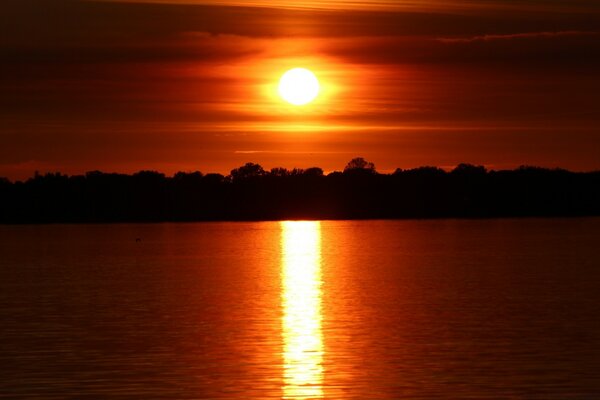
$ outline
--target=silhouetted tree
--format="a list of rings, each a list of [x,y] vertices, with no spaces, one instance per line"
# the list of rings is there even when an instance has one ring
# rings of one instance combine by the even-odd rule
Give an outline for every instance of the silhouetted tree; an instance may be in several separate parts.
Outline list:
[[[396,175],[401,174],[405,174],[421,176],[441,176],[446,175],[446,171],[440,168],[431,166],[424,166],[408,170],[397,170],[393,173]]]
[[[225,176],[221,174],[215,173],[209,173],[204,176],[203,181],[204,183],[211,184],[221,184],[227,181]]]
[[[315,177],[322,177],[323,175],[323,171],[321,168],[317,167],[312,167],[305,170],[304,170],[303,174],[304,176]]]
[[[173,178],[175,181],[192,182],[199,182],[203,178],[203,174],[199,171],[194,171],[196,172],[178,172],[174,174]]]
[[[244,165],[231,171],[231,176],[233,181],[264,176],[266,173],[263,168],[263,167],[258,164],[249,162]]]
[[[477,176],[477,175],[481,176],[486,174],[486,168],[483,166],[476,166],[471,164],[461,163],[454,168],[451,173],[456,175],[473,176]]]
[[[285,168],[279,167],[275,167],[270,170],[270,174],[271,176],[280,177],[284,177],[289,176],[289,171]]]
[[[349,161],[345,168],[344,167],[344,172],[355,171],[359,170],[371,172],[375,172],[375,165],[371,162],[367,162],[364,158],[360,157],[358,157]]]

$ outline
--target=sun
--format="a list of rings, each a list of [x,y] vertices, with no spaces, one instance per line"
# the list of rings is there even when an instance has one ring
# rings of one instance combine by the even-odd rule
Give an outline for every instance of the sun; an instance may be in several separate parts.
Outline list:
[[[315,99],[318,95],[320,90],[320,85],[318,80],[314,73],[307,69],[303,68],[294,68],[284,73],[280,79],[278,88],[280,96],[286,101],[292,105],[301,106],[309,103]]]

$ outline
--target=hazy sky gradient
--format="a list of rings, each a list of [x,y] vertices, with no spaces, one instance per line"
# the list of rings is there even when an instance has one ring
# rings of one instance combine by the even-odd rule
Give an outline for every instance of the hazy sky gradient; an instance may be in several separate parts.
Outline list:
[[[223,173],[250,160],[269,168],[322,166],[326,170],[341,169],[351,157],[363,156],[374,162],[380,171],[426,165],[449,167],[464,161],[496,168],[511,168],[525,163],[578,170],[600,169],[600,6],[581,1],[344,2],[308,1],[293,3],[301,8],[275,8],[275,1],[174,1],[149,4],[59,0],[7,0],[0,12],[4,24],[0,25],[0,177],[25,178],[35,170],[79,173],[95,169],[127,172],[151,168],[170,173],[181,169]],[[322,81],[323,93],[313,105],[298,109],[285,104],[273,94],[278,78],[286,69],[297,66],[313,69]]]

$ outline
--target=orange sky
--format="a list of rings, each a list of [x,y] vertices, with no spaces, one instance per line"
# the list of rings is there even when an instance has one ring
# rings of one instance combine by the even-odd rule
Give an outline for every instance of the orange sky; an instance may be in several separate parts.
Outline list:
[[[0,27],[0,175],[16,179],[31,176],[34,170],[80,173],[90,170],[129,172],[153,168],[170,174],[181,169],[223,173],[250,160],[268,168],[321,166],[327,171],[341,169],[349,159],[360,155],[374,162],[380,171],[427,165],[450,167],[462,162],[483,164],[491,168],[510,168],[524,164],[584,170],[600,169],[600,7],[581,1],[404,2],[374,1],[346,2],[308,1],[293,3],[295,9],[274,8],[274,1],[164,1],[159,4],[55,0],[9,0],[2,11],[9,22]],[[312,69],[320,79],[323,91],[314,103],[300,108],[287,105],[275,95],[277,80],[286,69],[298,66]]]

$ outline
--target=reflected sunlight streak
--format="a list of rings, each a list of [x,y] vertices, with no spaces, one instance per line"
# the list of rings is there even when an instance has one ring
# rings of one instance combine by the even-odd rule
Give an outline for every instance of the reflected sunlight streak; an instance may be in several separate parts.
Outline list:
[[[321,327],[321,239],[320,222],[310,221],[285,221],[281,223],[282,233],[281,239],[282,261],[282,289],[284,358],[283,384],[284,398],[305,399],[323,397],[322,383],[323,379],[323,343]]]

